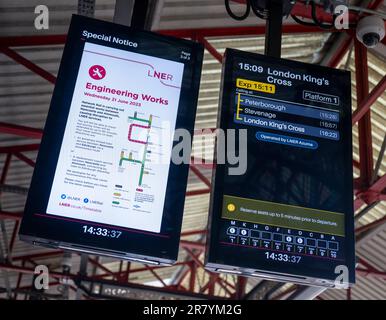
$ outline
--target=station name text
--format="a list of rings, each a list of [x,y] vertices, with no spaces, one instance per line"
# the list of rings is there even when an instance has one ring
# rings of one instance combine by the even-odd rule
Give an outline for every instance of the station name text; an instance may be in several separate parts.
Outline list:
[[[288,86],[293,86],[293,81],[300,81],[315,84],[319,86],[330,86],[330,81],[326,78],[308,74],[300,72],[295,72],[291,70],[285,70],[281,69],[272,67],[264,67],[260,65],[241,62],[238,63],[238,68],[244,71],[262,74],[264,74],[268,83],[279,85]]]

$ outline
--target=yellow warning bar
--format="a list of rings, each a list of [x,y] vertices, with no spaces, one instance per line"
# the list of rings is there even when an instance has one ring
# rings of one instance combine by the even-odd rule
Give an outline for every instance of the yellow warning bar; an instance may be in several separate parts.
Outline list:
[[[275,85],[273,84],[248,80],[247,79],[237,78],[236,83],[236,87],[240,88],[257,91],[274,94],[275,92]]]

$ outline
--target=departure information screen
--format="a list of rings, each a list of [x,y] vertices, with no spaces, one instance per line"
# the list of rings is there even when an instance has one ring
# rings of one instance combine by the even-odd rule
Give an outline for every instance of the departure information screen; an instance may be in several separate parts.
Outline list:
[[[207,267],[215,270],[221,269],[255,275],[260,274],[275,278],[330,286],[340,273],[336,270],[349,270],[348,281],[354,282],[354,261],[351,110],[350,72],[227,49],[224,64],[222,90],[219,114],[219,129],[246,130],[246,145],[244,149],[237,132],[235,147],[241,157],[246,156],[246,169],[240,174],[230,174],[233,164],[218,162],[214,174],[211,198],[209,240],[207,251]],[[226,154],[232,147],[227,139]]]
[[[25,211],[21,234],[51,240],[58,245],[77,247],[91,247],[95,250],[110,250],[124,255],[135,254],[166,262],[176,260],[188,171],[188,165],[174,165],[171,161],[174,130],[182,128],[192,133],[194,123],[203,51],[201,46],[193,42],[176,39],[74,15],[71,25],[47,121],[44,135]]]

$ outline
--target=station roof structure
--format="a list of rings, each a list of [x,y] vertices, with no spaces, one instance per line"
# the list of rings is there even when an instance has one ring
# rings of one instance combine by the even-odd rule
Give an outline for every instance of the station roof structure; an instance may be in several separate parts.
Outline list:
[[[35,264],[47,264],[52,272],[58,273],[52,280],[50,292],[54,298],[60,294],[63,252],[27,244],[18,240],[17,233],[49,105],[71,15],[78,10],[78,0],[44,0],[49,10],[49,30],[34,29],[35,7],[41,4],[41,0],[0,0],[0,171],[0,244],[3,257],[0,256],[0,298],[21,297],[30,294]],[[205,159],[204,165],[191,165],[185,205],[179,265],[171,267],[153,268],[103,257],[89,256],[87,260],[87,274],[96,279],[107,279],[122,283],[144,285],[136,297],[143,298],[152,292],[151,286],[163,287],[173,294],[200,292],[212,296],[240,298],[251,289],[271,285],[266,281],[226,275],[217,276],[204,271],[202,267],[205,232],[207,221],[214,138],[210,130],[216,127],[221,70],[221,58],[226,47],[264,54],[265,21],[252,15],[244,21],[233,21],[227,14],[222,0],[162,0],[155,6],[150,28],[160,33],[193,39],[202,42],[206,47],[195,127],[196,133],[193,143],[193,157]],[[283,21],[282,57],[303,62],[323,64],[352,71],[354,177],[357,239],[356,253],[358,258],[357,284],[350,290],[325,290],[317,299],[386,299],[386,165],[384,151],[386,128],[386,44],[380,44],[376,50],[361,50],[354,40],[355,36],[351,31],[334,31],[299,25],[290,18]],[[96,0],[94,18],[113,21],[116,0]],[[269,298],[285,299],[299,288],[291,284],[283,284]],[[385,1],[366,1],[363,6],[386,13]],[[71,274],[76,274],[80,269],[81,255],[72,254]],[[298,16],[309,17],[309,8],[298,2],[295,7]],[[70,297],[81,296],[75,285],[71,284]],[[234,9],[241,14],[244,5],[235,3]],[[357,92],[365,97],[365,101],[357,102]],[[364,92],[367,82],[370,94]],[[167,293],[159,291],[157,298]]]

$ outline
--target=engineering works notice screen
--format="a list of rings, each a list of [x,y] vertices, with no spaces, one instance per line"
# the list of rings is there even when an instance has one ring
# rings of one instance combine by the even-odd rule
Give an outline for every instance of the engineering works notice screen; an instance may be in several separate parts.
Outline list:
[[[154,232],[160,232],[170,161],[171,143],[170,131],[175,128],[184,65],[181,63],[86,42],[83,53],[66,127],[47,208],[49,214]]]

